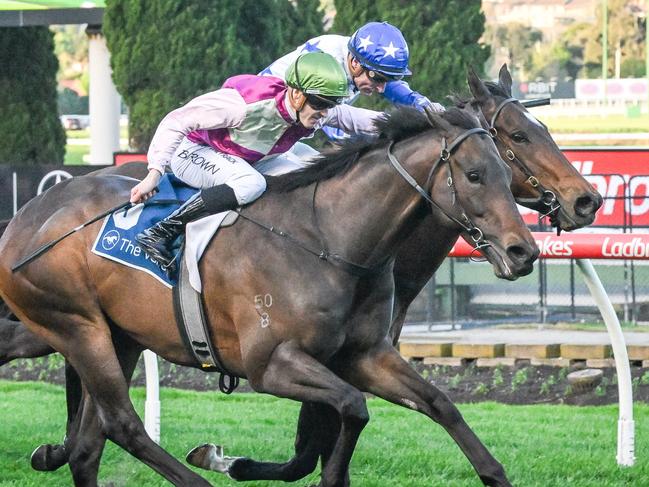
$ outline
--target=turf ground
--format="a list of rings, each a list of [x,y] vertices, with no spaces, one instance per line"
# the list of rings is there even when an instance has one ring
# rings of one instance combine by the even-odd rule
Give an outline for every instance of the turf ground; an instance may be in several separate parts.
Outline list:
[[[617,407],[513,406],[491,403],[479,403],[458,406],[468,422],[491,451],[504,465],[513,484],[517,486],[536,487],[558,486],[565,487],[646,487],[649,476],[649,405],[636,404],[636,466],[622,469],[615,463],[617,418]],[[291,455],[298,407],[294,402],[256,394],[222,394],[164,389],[162,395],[161,444],[179,459],[197,444],[212,442],[224,444],[228,455],[243,455],[266,460],[285,460]],[[368,400],[371,421],[363,433],[352,461],[352,485],[367,487],[477,487],[482,485],[470,465],[450,438],[442,429],[423,416],[377,399]],[[29,454],[41,442],[59,442],[63,434],[64,402],[62,388],[47,384],[0,381],[0,487],[71,486],[70,472],[65,467],[54,473],[35,473],[29,466]],[[100,471],[100,485],[117,487],[170,485],[114,445],[108,444]],[[215,485],[236,485],[232,481],[215,473],[205,472],[205,476]],[[135,389],[133,396],[138,412],[143,410],[144,390]],[[318,482],[317,472],[294,485],[303,486]],[[276,482],[251,482],[246,485],[279,487],[287,484]]]
[[[623,115],[593,116],[567,117],[540,117],[543,122],[549,127],[551,133],[631,133],[640,132],[644,133],[649,132],[649,115],[644,114],[633,118]]]

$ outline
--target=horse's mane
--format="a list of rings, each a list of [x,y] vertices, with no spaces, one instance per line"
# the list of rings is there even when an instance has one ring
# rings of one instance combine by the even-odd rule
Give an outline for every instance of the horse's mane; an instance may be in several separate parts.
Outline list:
[[[451,108],[441,113],[428,116],[420,111],[409,107],[400,107],[389,112],[374,122],[379,136],[362,138],[358,140],[353,139],[343,142],[332,149],[328,149],[314,159],[314,163],[302,169],[278,176],[267,176],[267,186],[269,191],[278,192],[286,192],[343,174],[356,164],[364,153],[374,148],[385,146],[390,142],[396,142],[419,134],[427,130],[438,129],[443,127],[442,121],[467,129],[478,127],[477,121],[470,115],[456,108]]]

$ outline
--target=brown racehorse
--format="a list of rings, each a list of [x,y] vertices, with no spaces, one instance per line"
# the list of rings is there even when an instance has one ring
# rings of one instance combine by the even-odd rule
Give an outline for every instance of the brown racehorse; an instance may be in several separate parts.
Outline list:
[[[415,192],[388,161],[390,149],[415,181],[419,181],[451,218],[487,246],[487,254],[502,275],[513,277],[528,274],[539,251],[516,209],[509,188],[509,173],[488,136],[474,131],[475,120],[452,108],[441,116],[431,115],[428,120],[415,112],[401,111],[383,125],[384,138],[371,145],[346,147],[308,169],[272,180],[266,195],[244,213],[248,216],[287,230],[307,247],[318,249],[331,256],[329,262],[245,220],[221,231],[201,260],[207,316],[226,369],[248,379],[253,389],[335,410],[341,426],[321,475],[321,486],[344,486],[350,457],[368,417],[362,390],[423,412],[447,428],[487,485],[509,485],[501,465],[489,454],[446,397],[417,375],[398,354],[388,338],[393,296],[392,263],[399,247],[425,213],[422,194]],[[177,485],[210,485],[149,439],[129,400],[124,370],[114,350],[115,329],[141,347],[145,347],[178,364],[193,364],[174,325],[170,291],[146,275],[89,253],[95,231],[78,232],[16,274],[10,270],[25,252],[57,237],[61,232],[126,199],[133,182],[110,176],[97,176],[64,181],[25,205],[11,222],[0,242],[0,294],[25,325],[68,359],[81,378],[85,393],[70,454],[70,467],[77,486],[95,482],[103,440],[107,437]],[[261,293],[274,296],[270,320],[261,322],[254,298]],[[94,455],[76,454],[76,446],[93,447]]]
[[[478,107],[487,128],[495,134],[494,140],[503,159],[512,169],[512,191],[518,203],[545,214],[550,213],[553,224],[562,229],[568,231],[590,225],[602,203],[602,197],[578,172],[565,156],[552,138],[546,126],[536,119],[519,103],[514,101],[511,92],[512,78],[504,64],[500,70],[498,83],[484,82],[473,72],[469,72],[468,81],[474,99],[465,105]],[[427,217],[430,221],[422,223],[399,251],[395,263],[395,311],[391,334],[396,346],[409,306],[442,263],[443,258],[428,252],[417,252],[425,242],[435,242],[435,248],[441,246],[450,250],[458,237],[455,231],[451,230],[450,234],[442,234],[434,220],[436,215],[432,214]],[[555,197],[547,199],[550,194]]]
[[[603,200],[594,189],[574,168],[565,157],[551,137],[546,127],[519,104],[511,101],[511,75],[504,64],[499,73],[499,83],[482,82],[473,71],[469,73],[468,82],[474,97],[472,101],[460,103],[468,108],[474,106],[479,110],[484,128],[496,128],[495,143],[504,161],[510,165],[513,176],[511,189],[518,203],[546,214],[554,209],[553,216],[554,223],[563,230],[568,231],[590,225]],[[454,231],[448,238],[438,234],[438,226],[430,215],[431,225],[424,223],[403,246],[396,258],[395,269],[395,316],[391,333],[396,345],[408,307],[440,265],[442,260],[433,259],[430,254],[416,251],[426,242],[437,239],[441,245],[451,248],[455,240]],[[36,357],[53,353],[52,348],[11,317],[4,303],[0,303],[0,360],[0,365],[17,358]],[[99,174],[117,174],[142,179],[147,173],[144,163],[130,163],[125,165],[99,170]],[[540,188],[544,188],[556,196],[556,201],[546,200]],[[0,222],[0,236],[9,221]]]
[[[564,212],[574,209],[575,217],[559,218],[559,222],[565,230],[574,227],[576,221],[581,225],[589,223],[601,201],[599,195],[576,173],[545,131],[535,130],[540,125],[526,113],[519,104],[513,103],[500,114],[496,108],[510,97],[511,78],[504,65],[500,75],[500,84],[484,84],[474,75],[470,73],[469,80],[473,92],[478,94],[474,101],[492,118],[497,113],[496,119],[491,122],[499,129],[496,140],[499,149],[514,170],[513,192],[518,197],[528,196],[522,203],[532,207],[537,199],[539,210],[548,212],[540,198],[541,193],[528,182],[531,170],[538,175],[542,183],[556,194]],[[397,311],[393,332],[397,338],[408,305],[435,270],[442,260],[431,260],[428,253],[421,254],[418,250],[431,241],[450,248],[457,237],[457,229],[452,229],[444,235],[438,232],[444,226],[429,217],[430,224],[423,224],[405,243],[397,257],[395,266],[396,288],[395,306]],[[0,349],[0,358],[10,359],[22,356],[37,356],[53,351],[47,344],[39,340],[18,323],[11,323],[10,327],[0,326],[0,333],[10,331],[5,337],[14,338],[13,342],[5,340],[5,350]],[[264,472],[249,472],[250,478],[295,478],[297,465],[303,466],[304,462],[293,461],[286,464],[265,464]],[[46,456],[56,452],[60,454],[60,458],[41,458],[39,469],[53,469],[65,463],[66,459],[61,448],[57,450],[48,445],[42,451]],[[100,172],[117,172],[141,178],[146,172],[143,165],[127,165],[120,168],[111,168]],[[513,148],[521,161],[515,161],[506,156],[507,142],[511,146],[514,140],[518,144]],[[425,228],[435,228],[434,232],[421,231]],[[301,430],[300,437],[305,438],[307,433]],[[418,251],[409,251],[410,247]]]

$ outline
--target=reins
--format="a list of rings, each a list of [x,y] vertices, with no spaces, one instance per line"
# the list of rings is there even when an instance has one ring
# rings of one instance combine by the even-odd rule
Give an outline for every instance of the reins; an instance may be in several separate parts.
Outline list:
[[[259,221],[245,214],[240,210],[236,210],[240,217],[276,235],[285,239],[292,244],[328,263],[338,267],[349,274],[359,277],[366,277],[380,274],[387,271],[389,259],[375,266],[370,267],[355,263],[348,260],[336,253],[331,253],[326,247],[321,238],[320,240],[323,248],[319,250],[314,249],[297,239],[287,232]],[[315,194],[317,189],[318,183],[314,184],[314,193],[312,209],[314,215],[316,215],[315,208]],[[316,217],[316,227],[319,234],[322,235],[317,224],[317,215]]]

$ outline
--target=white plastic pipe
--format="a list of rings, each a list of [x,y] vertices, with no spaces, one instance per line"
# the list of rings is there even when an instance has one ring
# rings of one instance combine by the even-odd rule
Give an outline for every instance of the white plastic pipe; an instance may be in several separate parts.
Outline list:
[[[586,259],[576,259],[577,264],[583,275],[586,284],[601,314],[608,331],[611,341],[615,361],[618,380],[619,402],[619,409],[617,455],[617,463],[621,466],[633,466],[635,461],[634,448],[634,431],[633,408],[632,386],[630,366],[624,338],[619,321],[608,296],[590,260]]]
[[[144,358],[146,385],[145,416],[144,421],[145,429],[150,437],[158,444],[160,440],[160,411],[159,388],[159,384],[158,363],[156,354],[149,350],[144,350]]]

